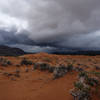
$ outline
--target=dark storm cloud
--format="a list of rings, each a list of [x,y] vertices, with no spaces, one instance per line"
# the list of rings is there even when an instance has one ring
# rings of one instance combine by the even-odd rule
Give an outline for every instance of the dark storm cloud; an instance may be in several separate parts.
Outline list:
[[[15,43],[20,44],[27,44],[28,45],[35,44],[35,42],[34,41],[29,39],[27,35],[26,35],[24,31],[24,34],[16,34],[16,31],[11,31],[9,32],[4,30],[0,30],[0,44],[17,44]]]
[[[14,45],[18,46],[19,45],[25,49],[31,48],[32,49],[34,45],[36,49],[38,45],[38,49],[39,48],[43,48],[38,50],[40,51],[44,50],[45,52],[44,48],[46,48],[46,50],[51,50],[50,46],[54,51],[56,47],[57,49],[62,48],[76,48],[95,49],[99,49],[100,42],[99,37],[100,39],[100,0],[1,0],[0,3],[0,29],[5,31],[8,32],[4,34],[4,32],[0,32],[0,43],[2,44],[6,43],[6,44]],[[15,31],[12,30],[17,30]]]

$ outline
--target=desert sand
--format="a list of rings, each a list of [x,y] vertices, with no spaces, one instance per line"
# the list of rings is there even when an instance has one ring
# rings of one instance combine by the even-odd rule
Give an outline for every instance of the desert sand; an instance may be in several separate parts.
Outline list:
[[[21,66],[22,65],[19,65],[20,73],[20,77],[13,77],[15,76],[8,77],[3,74],[6,73],[15,73],[17,66],[23,58],[26,58],[32,61],[33,62],[45,62],[51,65],[52,66],[59,66],[57,65],[62,64],[66,65],[69,63],[73,63],[74,68],[75,67],[79,67],[83,68],[88,71],[93,70],[95,70],[100,71],[95,68],[98,66],[100,66],[100,56],[83,56],[75,55],[77,56],[69,55],[55,55],[44,53],[41,53],[37,54],[31,54],[18,57],[3,57],[1,58],[9,59],[12,63],[13,64],[5,67],[1,65],[0,66],[0,100],[73,100],[73,98],[69,92],[73,87],[73,84],[77,79],[78,72],[74,71],[68,73],[64,76],[58,79],[54,80],[53,80],[52,76],[53,77],[52,73],[48,72],[49,71],[32,70],[33,65],[28,65],[28,72],[25,71],[26,67],[25,65]],[[100,93],[94,93],[92,96],[93,100],[100,100]]]

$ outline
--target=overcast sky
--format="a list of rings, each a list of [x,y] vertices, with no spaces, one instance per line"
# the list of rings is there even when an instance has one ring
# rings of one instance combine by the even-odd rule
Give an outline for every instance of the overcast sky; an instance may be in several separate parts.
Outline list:
[[[94,50],[95,49],[99,49],[100,51],[100,0],[0,0],[0,44],[7,44],[11,46],[16,46],[21,48],[27,51],[31,51],[36,52],[54,50],[61,48],[66,48],[64,49],[71,48],[79,48],[90,49]]]

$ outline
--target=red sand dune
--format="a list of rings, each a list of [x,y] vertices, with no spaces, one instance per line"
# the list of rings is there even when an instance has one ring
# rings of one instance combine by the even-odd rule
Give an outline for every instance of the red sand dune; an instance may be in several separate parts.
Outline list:
[[[6,77],[1,73],[4,72],[13,72],[16,70],[16,66],[15,65],[20,63],[20,62],[24,57],[29,59],[33,61],[34,62],[46,62],[52,65],[57,65],[62,63],[66,65],[69,63],[73,63],[74,61],[74,67],[79,66],[86,69],[87,70],[94,70],[95,68],[95,66],[100,66],[100,56],[77,56],[79,55],[75,56],[66,55],[68,56],[62,55],[52,55],[44,53],[39,53],[41,54],[26,55],[18,57],[3,57],[10,60],[13,62],[13,65],[8,67],[3,68],[5,67],[0,66],[0,72],[1,70],[0,77],[0,100],[73,100],[73,97],[70,95],[69,90],[73,88],[73,84],[77,79],[77,72],[70,72],[63,77],[56,80],[52,80],[52,73],[47,72],[42,72],[38,70],[34,71],[31,70],[31,66],[29,66],[29,70],[30,69],[28,73],[25,72],[25,66],[21,66],[20,69],[21,73],[21,77],[20,78],[16,78],[14,77],[15,80],[12,80],[13,77]],[[93,96],[93,100],[100,100],[100,95],[94,94]],[[87,68],[85,67],[88,66]]]

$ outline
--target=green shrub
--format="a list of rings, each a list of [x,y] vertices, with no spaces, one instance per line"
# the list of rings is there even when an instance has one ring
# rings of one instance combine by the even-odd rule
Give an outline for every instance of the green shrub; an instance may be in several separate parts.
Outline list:
[[[11,61],[7,61],[7,65],[12,65]]]
[[[54,72],[55,67],[51,67],[50,65],[49,70],[49,72],[52,73]]]
[[[86,81],[87,84],[91,86],[98,85],[99,83],[99,81],[97,79],[93,78],[87,78]]]
[[[14,75],[14,76],[19,78],[20,76],[21,75],[17,73],[15,74]]]
[[[74,85],[74,87],[80,90],[82,90],[84,86],[81,82],[75,82]]]
[[[49,65],[45,63],[41,63],[39,66],[39,69],[42,70],[48,70],[49,69]]]
[[[12,76],[14,74],[11,73],[5,72],[2,74],[8,77]]]
[[[74,83],[74,87],[75,87],[73,91],[72,92],[72,93],[77,94],[78,92],[77,98],[78,96],[78,100],[90,100],[91,96],[90,96],[92,89],[93,87],[94,89],[94,85],[97,92],[98,88],[97,88],[99,85],[99,79],[96,77],[100,74],[97,72],[81,72],[80,74],[79,72],[79,80],[78,81]],[[84,77],[84,81],[82,83],[80,80],[81,78],[80,77]],[[73,94],[71,95],[75,97],[73,98],[76,98]]]
[[[68,71],[72,71],[73,69],[73,64],[69,64],[68,63],[67,68]]]
[[[5,67],[9,65],[12,65],[12,62],[6,59],[2,58],[0,58],[0,61],[1,65]]]
[[[28,60],[25,58],[21,61],[21,65],[32,65],[33,64],[32,61]]]
[[[79,77],[88,77],[88,76],[87,72],[84,71],[79,73]]]
[[[89,73],[92,74],[98,77],[100,77],[100,72],[93,71]]]

